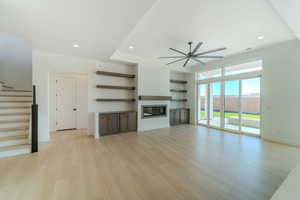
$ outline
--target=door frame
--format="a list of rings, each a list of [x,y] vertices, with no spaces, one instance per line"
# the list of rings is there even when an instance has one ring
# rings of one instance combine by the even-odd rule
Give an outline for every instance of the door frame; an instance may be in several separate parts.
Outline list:
[[[56,104],[55,113],[55,127],[56,131],[72,130],[76,130],[78,126],[77,123],[78,118],[77,115],[77,109],[78,105],[77,98],[78,82],[76,78],[71,76],[57,75],[55,79],[55,100]],[[74,97],[75,96],[75,106],[76,111],[75,114],[73,109],[75,123],[73,128],[62,129],[58,127],[58,111],[57,107],[58,97],[57,91],[58,87],[58,82],[59,78],[60,80],[65,79],[71,79],[75,83],[74,87],[75,91]]]
[[[74,78],[78,81],[76,81],[77,95],[76,94],[77,99],[76,104],[77,102],[76,129],[79,129],[88,130],[88,78],[88,74],[84,73],[71,73],[73,72],[67,73],[69,72],[63,73],[58,73],[52,72],[54,73],[49,73],[50,81],[50,92],[49,96],[50,114],[49,118],[50,130],[52,131],[56,131],[58,130],[56,124],[57,120],[56,113],[57,98],[56,97],[57,91],[57,87],[56,82],[57,78],[62,77],[70,78]],[[81,97],[81,99],[78,98]]]

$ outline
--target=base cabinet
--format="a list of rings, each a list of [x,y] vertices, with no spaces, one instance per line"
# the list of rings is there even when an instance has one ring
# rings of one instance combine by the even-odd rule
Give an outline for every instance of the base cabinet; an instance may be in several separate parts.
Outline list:
[[[135,131],[137,130],[137,113],[134,111],[125,111],[127,112],[123,112],[103,113],[99,113],[99,136],[103,136],[121,133]]]
[[[170,109],[170,124],[171,126],[183,124],[189,124],[190,122],[189,118],[190,112],[190,110],[185,108],[179,108],[177,109]]]

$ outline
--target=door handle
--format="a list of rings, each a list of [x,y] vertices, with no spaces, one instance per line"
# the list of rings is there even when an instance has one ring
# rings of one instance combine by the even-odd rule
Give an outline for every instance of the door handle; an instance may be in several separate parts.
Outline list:
[[[75,109],[74,107],[73,111],[77,111],[76,107]]]

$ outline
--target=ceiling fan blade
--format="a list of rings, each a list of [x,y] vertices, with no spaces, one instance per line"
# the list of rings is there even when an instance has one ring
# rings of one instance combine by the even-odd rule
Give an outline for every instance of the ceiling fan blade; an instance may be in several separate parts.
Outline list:
[[[221,59],[225,57],[221,56],[198,56],[195,58],[212,58]]]
[[[185,62],[183,66],[183,67],[187,67],[186,66],[189,61],[191,57],[189,57]]]
[[[193,55],[198,51],[201,46],[202,46],[203,42],[199,42],[192,52],[192,56]]]
[[[159,57],[159,59],[163,59],[176,58],[183,58],[187,56],[170,56],[168,57]]]
[[[181,51],[177,50],[173,48],[168,48],[171,50],[181,54],[187,56],[187,54]]]
[[[165,64],[168,65],[169,65],[186,59],[188,58],[186,57],[179,59],[172,62]]]
[[[202,64],[203,65],[205,65],[205,63],[198,59],[194,57],[192,57],[193,60]]]
[[[228,48],[221,48],[217,49],[204,52],[197,54],[193,55],[197,57],[198,57],[198,56],[207,54],[216,52],[225,50]]]

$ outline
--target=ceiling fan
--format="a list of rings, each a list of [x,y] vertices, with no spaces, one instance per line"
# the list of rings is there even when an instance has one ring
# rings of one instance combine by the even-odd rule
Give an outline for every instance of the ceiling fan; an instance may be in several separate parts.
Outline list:
[[[203,44],[203,42],[199,42],[193,50],[192,49],[192,42],[188,42],[189,48],[189,52],[187,53],[185,53],[176,49],[172,48],[168,48],[171,50],[182,55],[178,56],[160,57],[158,58],[163,59],[174,59],[179,58],[176,60],[168,63],[165,65],[168,65],[179,62],[185,60],[183,67],[186,67],[190,60],[193,60],[202,64],[206,64],[204,62],[199,59],[205,58],[212,59],[221,59],[225,57],[221,56],[217,56],[205,55],[208,54],[221,51],[226,50],[226,48],[220,48],[212,50],[199,53],[196,53]]]

